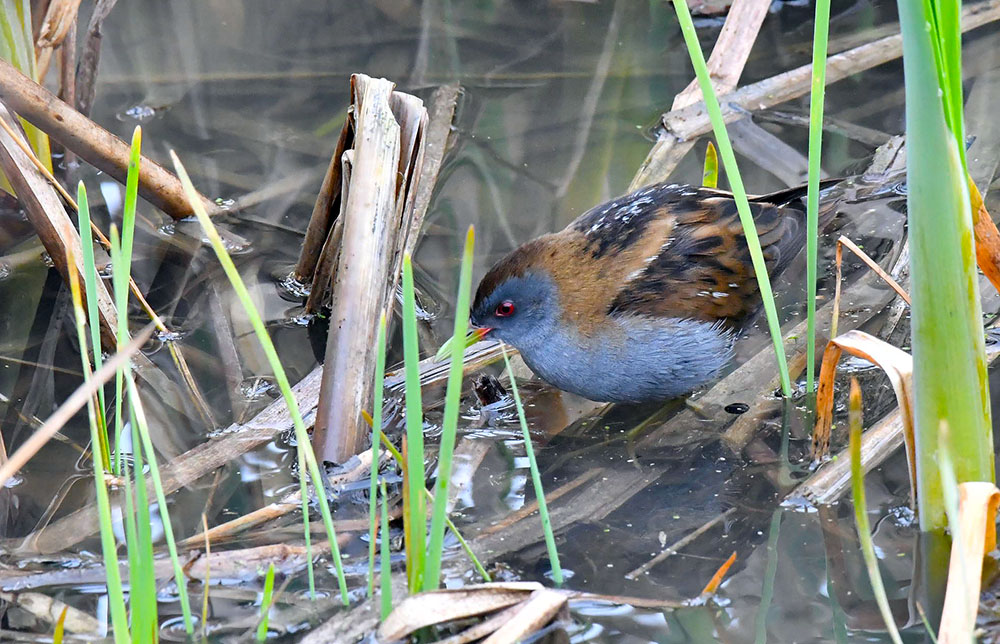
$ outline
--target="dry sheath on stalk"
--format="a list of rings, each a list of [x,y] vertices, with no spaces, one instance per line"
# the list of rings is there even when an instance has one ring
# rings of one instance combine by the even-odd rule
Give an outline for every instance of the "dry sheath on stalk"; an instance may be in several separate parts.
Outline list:
[[[360,413],[371,405],[377,319],[388,309],[412,218],[412,198],[409,193],[422,162],[426,112],[420,99],[393,92],[393,83],[357,74],[352,77],[352,107],[334,159],[324,181],[324,191],[317,204],[297,271],[298,278],[308,277],[298,271],[313,265],[311,301],[314,305],[332,282],[330,324],[316,425],[312,440],[322,459],[340,463],[362,449],[368,432]],[[325,236],[318,260],[314,258],[319,239]],[[335,217],[332,209],[339,204]]]

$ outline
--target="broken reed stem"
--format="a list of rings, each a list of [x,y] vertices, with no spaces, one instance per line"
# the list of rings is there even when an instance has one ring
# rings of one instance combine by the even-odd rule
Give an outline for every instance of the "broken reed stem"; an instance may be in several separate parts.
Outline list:
[[[388,298],[382,286],[388,282],[394,255],[393,232],[399,228],[396,188],[401,143],[400,128],[389,105],[394,84],[384,79],[375,79],[356,75],[351,79],[357,113],[354,149],[344,154],[353,160],[349,189],[342,199],[343,236],[332,297],[331,315],[319,404],[312,441],[318,456],[326,461],[342,463],[363,449],[367,432],[360,412],[371,407],[376,332],[379,315],[387,309]]]

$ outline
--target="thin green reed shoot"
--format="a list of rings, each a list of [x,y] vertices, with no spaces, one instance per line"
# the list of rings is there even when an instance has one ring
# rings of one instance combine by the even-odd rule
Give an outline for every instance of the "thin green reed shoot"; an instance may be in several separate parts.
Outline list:
[[[426,534],[426,524],[424,463],[423,416],[419,368],[419,351],[417,335],[416,310],[412,263],[408,253],[404,258],[402,272],[403,304],[402,308],[405,384],[405,422],[407,445],[406,457],[407,463],[407,478],[409,493],[409,520],[405,537],[408,544],[407,578],[411,592],[417,592],[423,588]]]
[[[429,542],[423,590],[433,590],[439,587],[448,496],[448,492],[461,398],[464,351],[457,350],[452,352],[448,376],[438,460],[438,470],[435,489]],[[471,293],[474,238],[474,228],[470,225],[466,237],[460,272],[453,338],[464,338],[468,327],[468,315]]]
[[[715,146],[710,140],[707,144],[704,164],[702,186],[710,188],[717,188],[719,176],[718,165],[718,155]]]
[[[133,446],[134,451],[139,452],[139,442],[146,455],[150,474],[154,489],[169,555],[173,569],[186,632],[192,635],[194,630],[185,576],[178,554],[166,497],[143,405],[134,379],[131,373],[126,373],[126,379],[134,427],[140,441]],[[141,468],[137,468],[137,473],[141,476]]]
[[[376,359],[373,392],[372,439],[369,496],[369,547],[368,570],[368,596],[373,597],[375,578],[375,557],[377,521],[377,483],[379,467],[379,435],[381,431],[382,422],[386,352],[386,317],[384,311],[380,317],[376,341]]]
[[[879,569],[877,556],[874,547],[868,518],[861,451],[862,417],[861,391],[856,379],[852,378],[850,387],[849,410],[851,473],[851,484],[855,518],[860,546],[873,592],[888,633],[895,644],[901,644],[901,639],[892,614]]]
[[[307,579],[310,599],[315,599],[316,595],[315,590],[315,577],[312,562],[312,547],[310,521],[308,506],[308,488],[306,476],[307,468],[302,450],[297,450],[298,475],[300,491],[300,497],[302,500],[302,515],[304,535],[304,540],[307,556],[310,562],[307,566]]]
[[[341,557],[328,500],[319,467],[295,397],[288,379],[261,317],[218,232],[208,215],[186,171],[175,152],[170,151],[171,157],[190,204],[247,315],[282,393],[293,421],[298,449],[302,451],[316,495],[329,542],[337,575],[341,598],[344,605],[348,605],[349,601]],[[302,511],[308,514],[308,496],[302,498]],[[309,556],[310,566],[313,559]]]
[[[817,0],[815,12],[810,109],[808,158],[807,217],[807,253],[807,342],[806,380],[808,393],[814,391],[816,294],[817,288],[819,184],[821,171],[822,143],[826,73],[826,65],[830,9],[830,0]]]
[[[124,464],[124,452],[121,440],[123,405],[123,389],[118,387],[116,430],[116,462],[122,463],[121,474],[125,481],[125,503],[122,509],[125,523],[126,541],[129,566],[129,594],[130,614],[133,634],[139,638],[156,630],[158,623],[155,573],[153,567],[153,551],[151,529],[151,520],[144,470],[142,450],[135,423],[131,423],[133,460],[130,468]],[[117,229],[113,224],[110,231],[113,292],[118,314],[117,343],[119,352],[129,343],[126,307],[123,302],[127,303],[130,262],[124,256]],[[116,371],[116,382],[123,384],[124,375],[131,369],[127,363]]]
[[[91,229],[91,221],[88,200],[85,187],[82,181],[78,183],[77,195],[79,228],[81,237],[83,273],[87,304],[88,322],[95,370],[102,366],[103,362],[97,290],[98,281]],[[101,439],[100,454],[106,467],[112,468],[116,475],[120,473],[116,462],[112,464],[107,433],[107,423],[105,413],[105,396],[104,389],[102,386],[97,393],[98,402],[97,413]]]
[[[791,386],[779,321],[765,262],[746,193],[721,111],[689,11],[685,0],[674,0],[674,6],[694,70],[701,88],[707,112],[711,121],[725,171],[731,187],[749,249],[756,278],[760,289],[770,333],[774,347],[779,370],[783,395],[791,397]]]
[[[529,467],[548,553],[552,569],[553,580],[557,586],[561,586],[563,582],[563,576],[549,516],[543,488],[522,403],[519,394],[514,373],[511,367],[505,344],[501,346],[502,352],[511,387],[511,391],[515,404],[525,444],[525,448],[529,463]]]
[[[113,530],[109,497],[105,479],[105,471],[101,459],[94,455],[92,463],[96,494],[102,551],[105,568],[113,635],[116,644],[127,644],[130,640],[128,626],[128,622]],[[69,250],[67,260],[70,274],[69,279],[74,312],[78,344],[80,349],[82,366],[85,382],[90,383],[91,367],[87,349],[86,326],[86,318],[81,291],[76,270],[76,259]],[[100,445],[99,427],[93,397],[88,397],[88,415],[92,445]],[[101,350],[99,344],[94,351]]]
[[[261,606],[261,614],[256,633],[256,638],[258,642],[264,642],[267,636],[269,617],[269,612],[272,604],[275,570],[273,562],[269,564],[265,578]]]
[[[134,236],[141,143],[141,127],[136,126],[132,136],[129,165],[126,180],[126,189],[122,217],[121,250],[119,263],[112,262],[114,271],[113,278],[115,285],[115,303],[118,314],[118,351],[128,342],[128,285],[130,276],[132,252]],[[116,395],[115,446],[115,471],[119,472],[121,468],[121,435],[123,424],[123,370],[116,374],[115,391]],[[125,287],[121,289],[117,288],[118,281],[123,275]]]
[[[380,550],[380,604],[381,608],[380,615],[382,620],[386,619],[392,610],[391,554],[390,549],[390,537],[388,520],[387,493],[385,481],[380,481],[381,505]]]
[[[914,364],[914,418],[920,527],[923,531],[944,530],[947,522],[940,472],[939,429],[943,420],[950,427],[950,450],[958,482],[995,480],[986,357],[965,156],[962,112],[960,6],[959,0],[898,1],[903,44],[906,108],[908,214],[911,250],[912,340]]]
[[[450,518],[445,515],[445,524],[447,529],[451,531],[470,560],[475,570],[486,583],[492,582],[491,578],[459,530],[454,524]],[[405,476],[406,468],[406,464],[401,453],[389,440],[384,433],[379,431],[379,439],[382,444],[398,464]],[[430,491],[425,489],[425,494],[427,501],[433,504],[434,500],[434,496]]]

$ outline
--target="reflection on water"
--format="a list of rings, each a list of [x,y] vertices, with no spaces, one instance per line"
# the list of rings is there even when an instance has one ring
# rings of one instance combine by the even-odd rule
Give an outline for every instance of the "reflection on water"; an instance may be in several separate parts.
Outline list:
[[[222,226],[293,381],[315,366],[310,341],[280,276],[292,265],[347,105],[348,75],[355,71],[385,76],[426,99],[436,85],[457,80],[466,88],[457,121],[456,144],[443,168],[417,255],[418,282],[434,319],[425,340],[437,342],[450,331],[461,232],[471,223],[477,228],[476,275],[522,241],[562,226],[593,205],[621,193],[646,155],[656,119],[692,76],[669,4],[627,2],[308,2],[145,0],[118,4],[106,25],[95,119],[124,138],[141,122],[148,155],[162,161],[175,148],[202,192],[234,209]],[[607,412],[542,387],[525,387],[547,489],[564,495],[558,509],[571,519],[558,542],[574,588],[663,599],[693,598],[733,550],[738,556],[717,606],[673,612],[583,603],[569,632],[577,641],[828,641],[858,629],[878,640],[879,623],[868,596],[848,509],[783,509],[777,504],[791,483],[805,477],[808,428],[800,409],[755,419],[759,436],[749,453],[734,454],[716,440],[721,428],[704,422],[701,432],[650,452],[636,451],[637,425],[652,431],[681,409],[617,409]],[[190,222],[173,223],[141,204],[134,275],[153,306],[181,336],[179,343],[208,407],[200,414],[170,382],[143,387],[157,448],[166,461],[267,405],[272,395],[267,365],[217,264]],[[0,392],[14,403],[3,405],[2,431],[9,448],[17,446],[80,381],[65,292],[23,223],[9,208],[2,210],[0,308],[3,340]],[[489,543],[491,527],[525,504],[526,462],[516,420],[503,404],[482,414],[469,395],[456,464],[456,521],[482,544]],[[902,130],[902,68],[896,61],[831,86],[826,97],[832,124],[824,145],[824,167],[829,176],[851,176],[866,167],[875,146]],[[178,535],[194,535],[204,514],[215,525],[282,498],[296,487],[289,445],[279,440],[241,457],[171,498]],[[80,459],[87,433],[81,416],[25,470],[2,530],[15,538],[84,504],[91,495]],[[744,180],[754,193],[767,193],[804,174],[807,102],[797,98],[745,124],[755,136],[792,146],[782,155],[736,138]],[[870,505],[892,598],[906,597],[914,527],[900,516],[908,489],[898,458],[870,476]],[[742,79],[749,83],[810,61],[811,7],[775,1]],[[899,192],[888,191],[844,205],[843,229],[878,258],[894,258],[900,251]],[[873,39],[894,21],[895,2],[835,2],[831,50]],[[212,628],[253,615],[251,586],[212,590]],[[87,168],[71,171],[90,186],[102,228],[119,216],[123,188]],[[519,576],[541,580],[549,570],[543,545],[527,536],[501,558]],[[801,313],[800,265],[778,282],[786,318]],[[293,516],[286,523],[239,537],[241,547],[296,539]],[[677,182],[699,182],[703,147],[700,143],[671,176]],[[364,517],[365,490],[343,491],[337,516]],[[892,400],[883,383],[873,375],[868,402],[871,419]],[[357,538],[345,548],[348,568],[359,571],[368,546]],[[885,301],[883,288],[874,287],[851,304],[855,311]],[[168,353],[152,347],[146,354],[169,375],[176,373]],[[706,17],[699,23],[704,44],[714,42],[721,21]],[[92,587],[78,586],[73,594],[82,609],[98,604]],[[767,339],[757,330],[744,341],[741,357],[758,352]],[[972,34],[968,47],[995,50],[992,31]],[[677,552],[631,578],[629,574],[678,541]],[[270,198],[239,210],[241,197],[266,189]],[[427,418],[432,437],[440,415],[432,405]],[[685,535],[714,521],[701,537],[684,543]],[[733,417],[756,401],[734,399]],[[168,621],[161,632],[165,639],[177,629]],[[81,546],[96,552],[93,538]],[[303,585],[295,579],[289,597]]]

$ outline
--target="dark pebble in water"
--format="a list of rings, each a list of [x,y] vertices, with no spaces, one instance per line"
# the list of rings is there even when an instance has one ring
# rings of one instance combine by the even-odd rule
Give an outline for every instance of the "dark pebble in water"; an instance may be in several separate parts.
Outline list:
[[[732,403],[724,407],[725,411],[731,414],[743,414],[749,410],[749,405],[745,403]]]

